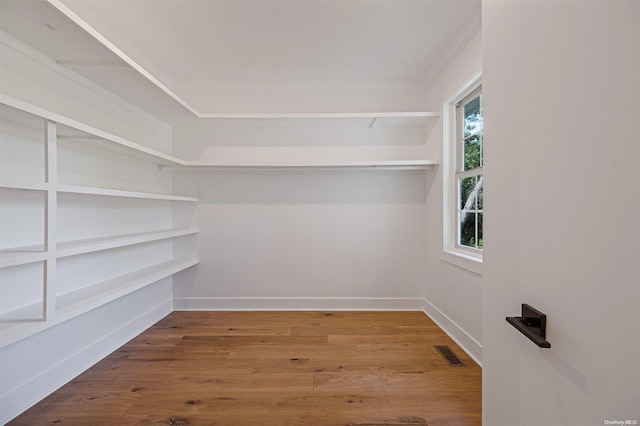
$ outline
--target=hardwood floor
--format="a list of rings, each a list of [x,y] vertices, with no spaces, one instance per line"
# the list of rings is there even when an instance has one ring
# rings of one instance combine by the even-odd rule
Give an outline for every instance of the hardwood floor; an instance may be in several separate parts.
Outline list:
[[[174,312],[14,420],[10,425],[260,425],[479,425],[481,421],[481,369],[422,312]],[[467,366],[451,368],[432,345],[449,345]]]

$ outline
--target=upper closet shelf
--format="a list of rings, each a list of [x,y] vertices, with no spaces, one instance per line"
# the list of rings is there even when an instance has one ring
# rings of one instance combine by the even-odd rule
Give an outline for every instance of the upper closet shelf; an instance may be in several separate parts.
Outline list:
[[[59,135],[60,140],[69,139],[74,139],[90,141],[96,141],[112,143],[116,147],[121,148],[125,148],[130,152],[135,153],[158,164],[166,164],[179,165],[184,164],[184,161],[178,158],[133,142],[126,139],[101,130],[38,107],[3,94],[0,94],[0,103],[43,118],[50,121],[66,126],[74,130],[68,135]]]
[[[426,169],[434,167],[438,165],[438,161],[432,160],[382,160],[378,161],[343,161],[321,162],[255,162],[235,163],[186,161],[184,167],[178,168],[184,170],[223,170],[227,169],[232,170],[244,169],[269,170],[292,170],[315,169],[373,169],[396,170],[407,170]]]
[[[368,112],[358,113],[354,112],[346,113],[219,113],[205,114],[202,118],[217,120],[219,124],[267,126],[295,126],[299,125],[310,126],[317,126],[322,125],[374,127],[391,126],[425,126],[429,120],[440,118],[440,112],[411,111],[409,112]]]

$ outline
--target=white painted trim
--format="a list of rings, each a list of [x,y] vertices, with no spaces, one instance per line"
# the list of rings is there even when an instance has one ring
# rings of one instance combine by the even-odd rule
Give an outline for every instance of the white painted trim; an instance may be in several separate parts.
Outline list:
[[[442,237],[443,251],[440,259],[481,275],[482,269],[475,264],[482,263],[482,256],[474,256],[456,247],[457,224],[454,217],[453,212],[457,212],[456,179],[456,142],[453,138],[455,134],[455,107],[458,102],[478,87],[482,80],[482,70],[479,70],[448,99],[443,104],[443,158],[442,162],[443,184],[443,233]]]
[[[423,299],[417,298],[354,298],[276,297],[260,297],[256,298],[246,297],[188,298],[174,297],[174,311],[205,311],[230,310],[241,311],[264,310],[274,311],[325,310],[337,311],[344,310],[378,310],[382,311],[405,310],[423,310]]]
[[[47,255],[44,265],[43,284],[43,296],[42,313],[44,320],[50,321],[55,316],[56,306],[56,280],[57,262],[55,254],[57,237],[57,196],[55,190],[57,183],[57,166],[58,162],[57,157],[57,124],[45,119],[44,145],[45,161],[44,160],[45,180],[51,189],[45,193],[44,240],[44,248]]]
[[[140,117],[170,132],[172,131],[172,126],[145,111],[126,101],[77,73],[60,65],[52,59],[16,38],[5,32],[0,29],[0,42],[6,46],[57,73],[117,105],[130,111]]]
[[[62,362],[53,366],[40,375],[3,395],[0,400],[0,412],[2,416],[0,423],[5,424],[10,421],[81,373],[85,371],[96,363],[167,315],[172,312],[172,304],[170,299],[140,315],[125,325],[91,343],[91,344]]]
[[[444,250],[439,258],[442,261],[471,272],[481,277],[483,274],[483,263],[481,258],[470,253],[468,255],[463,251],[465,250],[449,251]]]
[[[425,298],[426,299],[422,299],[423,304],[422,309],[425,313],[428,316],[453,340],[482,368],[482,344],[475,339],[454,321],[441,311]]]

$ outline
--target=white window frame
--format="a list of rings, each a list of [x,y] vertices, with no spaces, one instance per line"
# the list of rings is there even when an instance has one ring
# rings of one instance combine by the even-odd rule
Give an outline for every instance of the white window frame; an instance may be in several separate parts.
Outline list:
[[[482,85],[482,70],[478,72],[450,97],[443,105],[443,247],[442,260],[482,276],[482,269],[483,255],[482,251],[464,247],[458,245],[458,199],[457,166],[463,157],[457,139],[457,116],[456,107],[459,103]]]

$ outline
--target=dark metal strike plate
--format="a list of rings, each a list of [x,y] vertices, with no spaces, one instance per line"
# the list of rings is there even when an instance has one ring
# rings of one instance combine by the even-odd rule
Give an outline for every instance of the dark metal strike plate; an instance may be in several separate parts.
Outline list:
[[[522,317],[506,317],[506,321],[517,329],[538,346],[542,348],[550,348],[551,344],[545,339],[546,335],[546,315],[526,304],[522,304]]]

